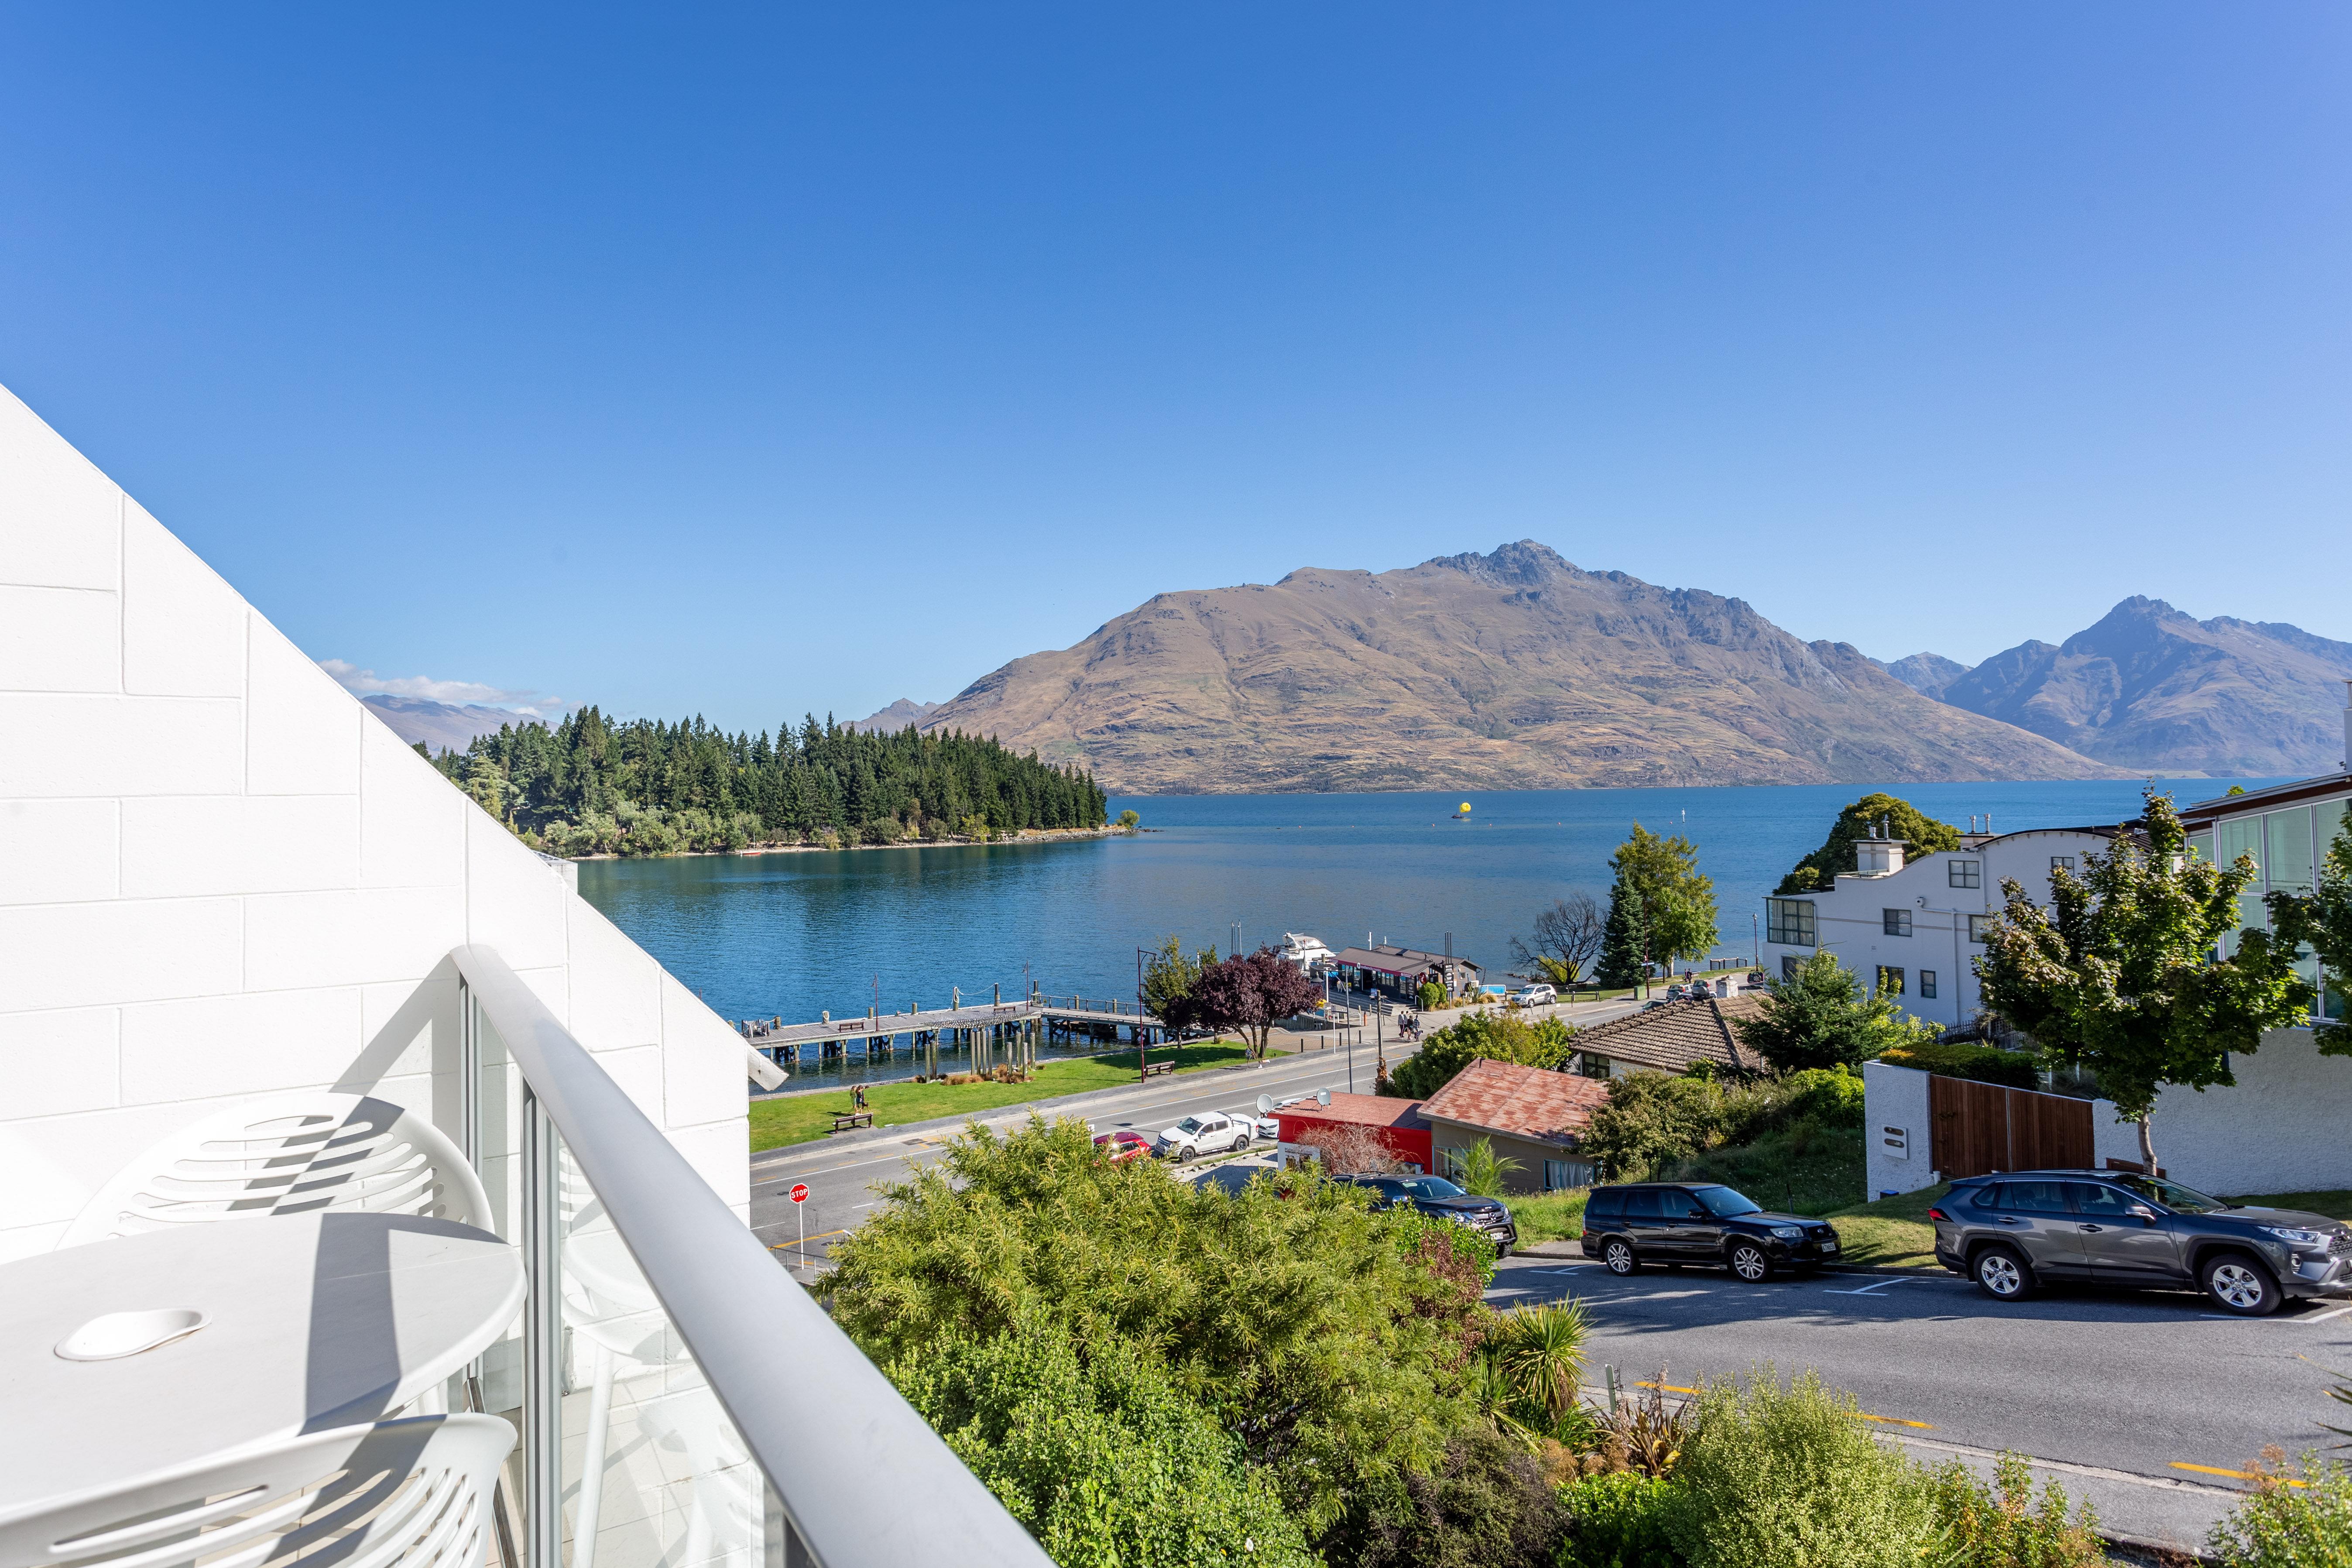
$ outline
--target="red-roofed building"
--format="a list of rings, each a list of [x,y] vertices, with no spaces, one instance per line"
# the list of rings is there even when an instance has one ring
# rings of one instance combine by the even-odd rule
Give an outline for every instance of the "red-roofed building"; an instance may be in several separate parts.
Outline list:
[[[1534,1193],[1590,1184],[1595,1176],[1591,1163],[1579,1153],[1580,1137],[1594,1110],[1608,1101],[1606,1084],[1579,1075],[1483,1058],[1471,1063],[1419,1107],[1432,1129],[1432,1147],[1438,1174],[1451,1174],[1462,1152],[1484,1137],[1496,1154],[1518,1162],[1519,1169],[1505,1173],[1505,1187],[1509,1193]]]
[[[1394,1161],[1424,1174],[1433,1169],[1432,1128],[1421,1113],[1422,1102],[1388,1097],[1333,1092],[1327,1107],[1311,1099],[1276,1110],[1278,1152],[1286,1166],[1297,1160],[1318,1160],[1336,1169],[1342,1162],[1323,1158],[1323,1151],[1346,1149],[1350,1142],[1369,1143]]]

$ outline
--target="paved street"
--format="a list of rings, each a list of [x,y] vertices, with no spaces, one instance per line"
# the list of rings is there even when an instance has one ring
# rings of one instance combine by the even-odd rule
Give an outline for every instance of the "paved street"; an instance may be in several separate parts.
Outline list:
[[[1842,1275],[1749,1286],[1717,1270],[1652,1270],[1622,1281],[1582,1261],[1517,1257],[1504,1263],[1489,1298],[1496,1306],[1581,1296],[1595,1322],[1588,1380],[1613,1363],[1622,1384],[1656,1380],[1677,1387],[1770,1361],[1785,1374],[1812,1366],[1927,1463],[1941,1462],[1952,1450],[2015,1450],[2071,1468],[2043,1469],[2094,1502],[2108,1527],[2149,1539],[2193,1544],[2232,1501],[2229,1476],[2273,1441],[2294,1453],[2342,1441],[2319,1426],[2343,1409],[2325,1399],[2326,1368],[2352,1368],[2352,1307],[2299,1306],[2265,1320],[2224,1317],[2190,1294],[2059,1292],[2017,1306],[1997,1305],[1958,1279]]]

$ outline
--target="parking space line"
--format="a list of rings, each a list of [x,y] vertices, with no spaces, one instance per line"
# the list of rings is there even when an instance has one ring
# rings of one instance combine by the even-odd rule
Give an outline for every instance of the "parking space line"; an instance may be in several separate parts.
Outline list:
[[[1828,1289],[1823,1293],[1852,1295],[1874,1295],[1892,1285],[1919,1281],[1900,1277],[1887,1277],[1876,1280],[1868,1286],[1854,1289]]]
[[[2315,1323],[2327,1321],[2352,1312],[2352,1305],[2346,1305],[2321,1313],[2297,1319],[2293,1321],[2304,1323]]]

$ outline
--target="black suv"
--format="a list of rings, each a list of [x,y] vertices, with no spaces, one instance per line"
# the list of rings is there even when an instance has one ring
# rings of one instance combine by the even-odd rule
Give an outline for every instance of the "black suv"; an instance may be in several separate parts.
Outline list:
[[[2284,1298],[2352,1293],[2352,1232],[2340,1223],[2310,1213],[2232,1205],[2171,1181],[2126,1173],[2077,1170],[2010,1173],[1956,1180],[1930,1209],[1938,1261],[2000,1300],[2024,1300],[2042,1284],[2070,1281],[2141,1289],[2201,1289],[2223,1310],[2250,1317],[2272,1313]]]
[[[1836,1230],[1825,1222],[1769,1212],[1729,1187],[1714,1184],[1637,1184],[1593,1188],[1584,1212],[1581,1248],[1585,1256],[1601,1258],[1614,1275],[1632,1275],[1646,1263],[1725,1265],[1746,1282],[1759,1282],[1782,1270],[1803,1273],[1840,1257]]]
[[[1351,1175],[1341,1179],[1373,1190],[1375,1207],[1384,1208],[1409,1205],[1428,1215],[1452,1219],[1473,1227],[1496,1246],[1498,1258],[1507,1256],[1517,1240],[1517,1229],[1507,1206],[1496,1199],[1471,1194],[1444,1178],[1431,1176]]]

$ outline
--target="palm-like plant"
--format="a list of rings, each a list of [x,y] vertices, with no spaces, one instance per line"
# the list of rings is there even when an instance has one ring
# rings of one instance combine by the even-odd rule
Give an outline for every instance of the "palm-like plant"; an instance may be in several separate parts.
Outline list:
[[[1516,1308],[1497,1315],[1481,1347],[1481,1366],[1473,1383],[1481,1403],[1503,1427],[1526,1440],[1558,1430],[1577,1412],[1589,1322],[1580,1300]]]
[[[1460,1152],[1456,1182],[1466,1192],[1478,1195],[1499,1197],[1503,1195],[1506,1174],[1524,1169],[1518,1161],[1496,1153],[1489,1139],[1483,1137]]]

